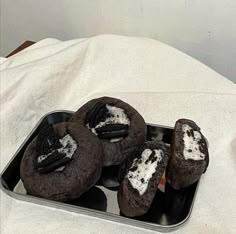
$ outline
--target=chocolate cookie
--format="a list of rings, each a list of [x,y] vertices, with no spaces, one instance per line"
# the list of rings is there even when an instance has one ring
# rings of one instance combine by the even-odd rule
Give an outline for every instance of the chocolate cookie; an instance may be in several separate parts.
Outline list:
[[[101,174],[103,163],[102,159],[103,151],[100,141],[87,128],[82,128],[75,123],[60,123],[53,126],[48,126],[40,131],[39,135],[34,138],[32,142],[28,145],[21,162],[20,173],[23,184],[28,194],[37,196],[53,200],[64,201],[75,199],[92,187],[98,180]]]
[[[151,205],[157,190],[161,178],[165,170],[169,157],[169,148],[163,142],[154,141],[145,143],[145,145],[138,147],[133,158],[131,161],[128,159],[123,169],[122,174],[123,174],[125,170],[125,176],[122,182],[118,192],[118,202],[121,212],[126,216],[130,217],[139,216],[145,214],[148,210]]]
[[[171,145],[171,155],[170,160],[167,167],[166,174],[167,181],[174,189],[178,189],[186,187],[194,183],[199,180],[201,176],[206,170],[208,166],[209,162],[209,157],[207,145],[205,137],[202,134],[199,127],[193,121],[186,119],[180,119],[176,122],[173,134]]]
[[[95,135],[101,140],[103,146],[104,154],[104,166],[117,165],[121,164],[126,158],[129,155],[133,152],[137,145],[145,143],[146,133],[146,125],[144,120],[140,114],[132,107],[128,104],[118,99],[113,98],[109,97],[103,97],[95,99],[88,102],[79,109],[73,116],[69,122],[75,122],[79,125],[89,129]]]

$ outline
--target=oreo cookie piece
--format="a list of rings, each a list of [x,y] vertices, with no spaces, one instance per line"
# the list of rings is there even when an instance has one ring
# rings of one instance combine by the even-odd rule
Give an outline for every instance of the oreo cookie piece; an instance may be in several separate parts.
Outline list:
[[[52,125],[50,125],[45,128],[41,130],[38,136],[36,144],[36,149],[37,159],[35,165],[39,172],[42,173],[48,173],[53,171],[57,169],[58,170],[63,170],[65,165],[71,160],[78,146],[78,144],[73,138],[70,134],[66,134],[63,138],[61,138],[57,135],[56,135]]]
[[[41,130],[40,132],[27,147],[21,162],[20,171],[21,179],[28,194],[58,201],[67,201],[76,199],[94,185],[99,180],[103,165],[103,159],[102,161],[103,152],[101,144],[97,137],[89,130],[85,128],[82,128],[75,123],[60,123]]]
[[[151,141],[153,142],[148,142],[138,148],[137,149],[134,156],[126,161],[122,167],[121,173],[121,177],[122,182],[118,192],[118,203],[122,214],[128,217],[140,216],[146,213],[151,205],[157,190],[161,178],[165,170],[169,157],[169,148],[164,143],[156,141]]]
[[[209,162],[209,156],[207,144],[205,137],[202,134],[199,127],[192,120],[184,119],[180,119],[176,122],[173,134],[171,145],[171,155],[169,163],[167,167],[166,174],[166,178],[168,183],[175,189],[180,189],[188,186],[194,183],[199,180],[201,176],[206,170],[208,166]]]
[[[70,122],[74,122],[83,127],[90,129],[91,132],[99,138],[103,146],[104,154],[104,166],[118,165],[122,163],[135,149],[139,145],[144,143],[146,138],[146,125],[144,120],[140,114],[132,107],[128,104],[118,99],[113,98],[109,97],[101,97],[90,101],[85,104],[74,114],[70,120]]]

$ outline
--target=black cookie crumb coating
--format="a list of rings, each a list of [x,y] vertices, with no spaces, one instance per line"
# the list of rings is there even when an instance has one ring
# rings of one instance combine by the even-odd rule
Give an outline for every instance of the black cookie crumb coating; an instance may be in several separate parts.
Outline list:
[[[136,149],[135,156],[126,161],[122,166],[120,174],[120,179],[123,179],[120,187],[118,193],[118,201],[119,207],[121,211],[125,216],[130,217],[140,216],[146,213],[151,205],[155,195],[158,188],[158,185],[163,174],[165,170],[169,157],[169,147],[165,143],[156,141],[155,141],[145,143],[145,145],[141,146]],[[137,189],[133,188],[127,176],[129,170],[136,170],[132,166],[134,159],[140,159],[142,153],[144,149],[149,149],[153,150],[155,149],[159,150],[159,149],[163,151],[162,160],[158,163],[155,171],[149,181],[146,191],[141,195]],[[124,174],[126,175],[124,178]]]
[[[111,142],[107,139],[99,139],[102,143],[104,152],[104,166],[118,165],[122,163],[129,155],[131,155],[137,146],[144,143],[146,138],[146,126],[145,122],[143,118],[133,107],[126,103],[118,99],[109,97],[102,97],[100,98],[94,99],[90,101],[85,104],[74,114],[70,120],[70,122],[74,122],[83,127],[86,128],[88,127],[86,125],[89,118],[91,118],[90,114],[92,109],[95,107],[95,109],[99,108],[107,104],[115,106],[124,110],[128,117],[130,121],[130,125],[128,129],[128,135],[123,140],[116,142]]]
[[[173,133],[171,145],[171,156],[167,167],[166,174],[166,178],[168,183],[175,189],[180,189],[188,186],[194,183],[199,180],[201,176],[206,170],[208,166],[209,162],[209,155],[207,145],[205,138],[200,131],[200,128],[196,124],[196,123],[191,120],[185,119],[179,119],[176,123]],[[190,159],[186,160],[183,155],[184,147],[184,142],[183,138],[184,134],[182,128],[183,124],[186,124],[191,127],[194,131],[198,131],[201,135],[200,150],[205,156],[205,160],[196,160]],[[194,133],[189,132],[188,134],[189,136]]]
[[[87,129],[81,127],[74,123],[60,123],[53,126],[55,134],[62,138],[69,133],[77,143],[77,148],[73,155],[72,160],[66,164],[63,171],[54,171],[45,174],[41,174],[36,167],[37,153],[37,143],[38,137],[37,135],[28,146],[21,161],[20,171],[21,179],[28,194],[53,200],[62,201],[67,201],[76,199],[94,185],[100,177],[103,164],[102,158],[103,152],[100,141]]]

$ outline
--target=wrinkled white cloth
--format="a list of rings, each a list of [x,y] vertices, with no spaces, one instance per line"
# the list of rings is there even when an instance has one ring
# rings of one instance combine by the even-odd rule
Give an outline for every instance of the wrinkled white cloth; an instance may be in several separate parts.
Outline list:
[[[174,126],[175,121],[179,118],[191,118],[201,127],[203,133],[208,139],[210,146],[210,163],[206,174],[202,177],[192,213],[188,222],[173,233],[236,233],[236,96],[236,85],[204,65],[179,51],[157,41],[144,38],[137,38],[109,35],[101,35],[92,38],[67,41],[63,42],[55,39],[45,39],[7,59],[1,59],[1,92],[0,96],[1,104],[1,172],[5,166],[41,117],[48,112],[59,109],[76,110],[87,101],[93,98],[106,95],[120,98],[132,105],[141,113],[147,122],[170,126]],[[74,213],[64,211],[15,200],[1,191],[1,218],[0,233],[7,233],[103,233],[142,234],[154,232]]]

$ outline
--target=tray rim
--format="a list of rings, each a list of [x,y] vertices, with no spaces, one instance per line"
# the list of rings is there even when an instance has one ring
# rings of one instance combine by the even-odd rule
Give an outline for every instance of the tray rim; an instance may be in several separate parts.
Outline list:
[[[5,172],[19,152],[45,118],[51,114],[62,113],[72,114],[76,112],[72,111],[66,110],[54,110],[56,111],[51,111],[45,114],[41,117],[25,139],[12,157],[4,168],[0,174],[0,189],[6,194],[14,199],[39,205],[62,210],[88,216],[93,217],[104,220],[109,220],[109,221],[136,227],[155,231],[168,232],[172,231],[187,222],[192,212],[193,207],[195,202],[196,195],[200,184],[200,179],[197,183],[195,191],[189,211],[187,216],[183,220],[178,223],[171,225],[162,225],[149,222],[141,221],[128,218],[120,216],[116,214],[109,213],[104,211],[100,211],[82,207],[69,204],[61,202],[54,201],[29,195],[22,194],[9,190],[5,184],[2,177]],[[169,129],[173,129],[173,127],[149,123],[145,124],[155,127],[165,128]]]

